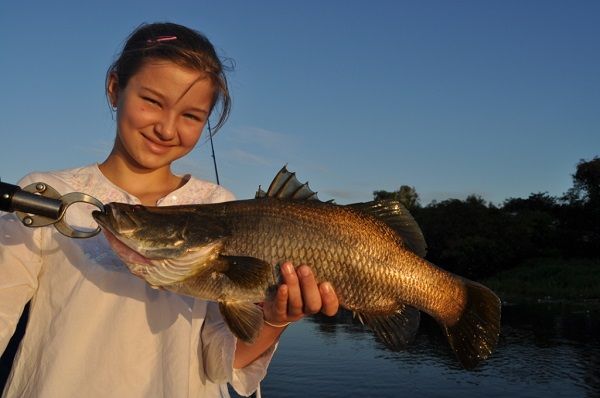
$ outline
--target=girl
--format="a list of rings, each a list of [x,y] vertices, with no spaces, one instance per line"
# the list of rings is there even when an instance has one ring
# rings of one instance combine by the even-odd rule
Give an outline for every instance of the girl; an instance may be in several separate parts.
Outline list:
[[[339,309],[337,298],[329,283],[317,284],[308,266],[293,267],[289,262],[282,266],[283,281],[274,299],[263,304],[265,324],[256,342],[250,345],[236,341],[225,325],[215,304],[154,289],[129,273],[112,252],[103,236],[79,240],[66,238],[51,228],[25,229],[13,215],[5,214],[0,218],[0,353],[6,347],[25,304],[31,299],[28,325],[2,397],[227,397],[227,382],[241,395],[251,395],[264,377],[278,338],[289,323],[316,312],[332,315]],[[63,194],[75,191],[85,192],[106,203],[113,201],[161,206],[233,200],[232,194],[221,187],[192,177],[172,174],[171,163],[192,151],[213,109],[218,108],[216,128],[222,125],[229,113],[230,99],[223,67],[210,42],[200,33],[176,24],[159,23],[141,26],[130,35],[118,59],[108,70],[106,84],[107,96],[116,113],[116,137],[113,150],[103,163],[57,172],[29,174],[21,182],[21,186],[43,180]],[[70,222],[79,228],[95,226],[87,208],[70,209]]]

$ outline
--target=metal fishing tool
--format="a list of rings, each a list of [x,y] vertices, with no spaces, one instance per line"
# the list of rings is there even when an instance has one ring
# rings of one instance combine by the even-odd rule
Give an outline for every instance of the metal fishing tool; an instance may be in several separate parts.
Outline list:
[[[91,231],[76,230],[65,221],[66,210],[75,203],[88,203],[104,211],[104,204],[97,199],[85,193],[74,192],[62,195],[52,187],[42,182],[33,183],[23,188],[15,185],[0,182],[0,211],[14,212],[24,225],[28,227],[39,227],[52,225],[62,234],[71,238],[88,238],[96,235],[101,231],[100,226]]]

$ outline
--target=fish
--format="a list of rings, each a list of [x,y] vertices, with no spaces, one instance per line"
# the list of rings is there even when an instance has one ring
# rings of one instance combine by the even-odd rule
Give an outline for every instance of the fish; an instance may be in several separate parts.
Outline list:
[[[150,286],[189,296],[217,302],[225,322],[236,337],[248,343],[253,342],[263,325],[263,314],[258,305],[273,295],[281,280],[279,267],[284,261],[311,266],[317,282],[329,281],[336,293],[341,307],[351,311],[367,326],[388,349],[398,352],[414,341],[422,311],[438,322],[459,362],[465,369],[473,369],[492,354],[500,334],[501,303],[497,295],[485,286],[449,272],[425,259],[427,247],[423,234],[414,218],[399,201],[388,200],[339,205],[330,201],[321,201],[311,189],[283,166],[265,193],[260,186],[255,198],[218,203],[155,207],[111,202],[105,205],[103,210],[94,212],[93,217],[104,231],[110,245],[132,273],[146,281]]]

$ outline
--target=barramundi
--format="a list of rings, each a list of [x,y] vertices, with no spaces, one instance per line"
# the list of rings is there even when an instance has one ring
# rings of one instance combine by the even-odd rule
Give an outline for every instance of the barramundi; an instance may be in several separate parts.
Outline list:
[[[154,207],[116,203],[108,203],[103,211],[94,211],[94,218],[104,230],[112,247],[132,273],[140,277],[152,286],[181,294],[218,302],[225,321],[232,332],[243,341],[253,342],[263,324],[262,310],[255,304],[268,299],[280,282],[279,265],[286,261],[310,265],[318,282],[327,281],[333,286],[342,307],[352,311],[392,350],[403,349],[417,333],[421,310],[430,315],[441,325],[452,349],[463,366],[471,369],[492,353],[499,336],[501,307],[499,298],[489,288],[439,268],[425,259],[426,244],[419,226],[400,202],[389,200],[343,205],[320,201],[311,190],[284,167],[277,175],[266,192],[260,190],[254,199],[207,204]]]

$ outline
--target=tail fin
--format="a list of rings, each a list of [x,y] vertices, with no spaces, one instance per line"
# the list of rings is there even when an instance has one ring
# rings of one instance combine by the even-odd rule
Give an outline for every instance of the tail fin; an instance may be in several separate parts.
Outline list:
[[[458,359],[466,369],[474,369],[479,362],[487,358],[492,352],[497,342],[500,330],[501,303],[499,299],[491,290],[480,284],[464,279],[467,295],[466,306],[458,322],[451,326],[443,327],[449,342]]]

